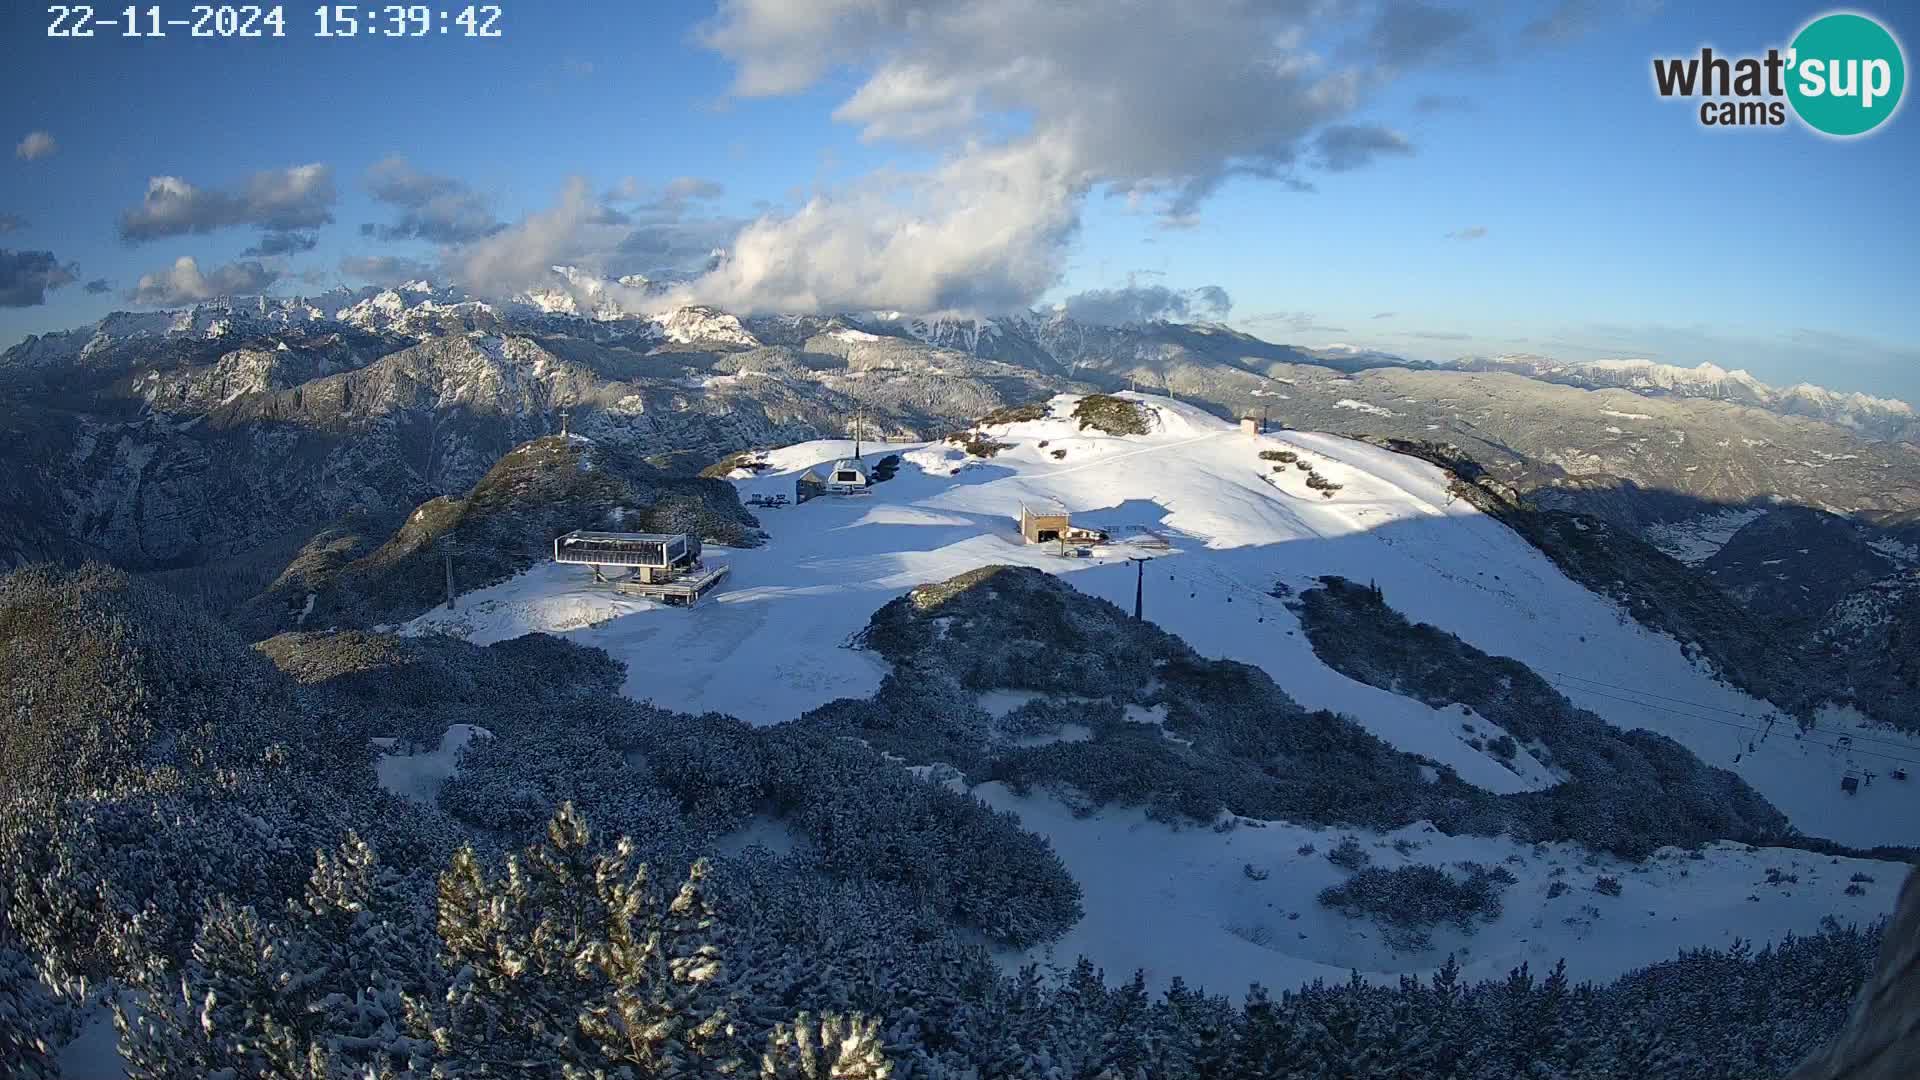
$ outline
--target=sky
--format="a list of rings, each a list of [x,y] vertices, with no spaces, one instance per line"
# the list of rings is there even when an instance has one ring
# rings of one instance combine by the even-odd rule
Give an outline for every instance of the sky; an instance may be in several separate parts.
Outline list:
[[[1915,312],[1920,122],[1907,107],[1866,137],[1833,140],[1799,124],[1714,130],[1699,124],[1696,101],[1660,99],[1650,76],[1653,57],[1763,54],[1829,8],[1821,4],[1555,0],[1464,5],[1424,0],[1230,0],[1189,6],[1141,0],[728,0],[717,5],[505,1],[492,39],[472,39],[428,6],[429,34],[391,40],[366,33],[386,5],[359,5],[360,36],[320,38],[313,5],[285,6],[286,37],[260,40],[124,37],[118,25],[87,38],[49,38],[47,12],[14,4],[0,19],[0,344],[127,310],[175,306],[222,294],[302,295],[423,276],[491,297],[637,274],[680,282],[666,296],[606,285],[631,305],[700,302],[735,310],[991,314],[1058,305],[1086,319],[1209,319],[1288,344],[1360,344],[1426,360],[1526,351],[1566,360],[1629,357],[1747,369],[1761,379],[1920,400],[1920,316]],[[1903,41],[1920,40],[1920,14],[1892,4],[1862,6]],[[164,18],[188,18],[192,4],[160,4]]]

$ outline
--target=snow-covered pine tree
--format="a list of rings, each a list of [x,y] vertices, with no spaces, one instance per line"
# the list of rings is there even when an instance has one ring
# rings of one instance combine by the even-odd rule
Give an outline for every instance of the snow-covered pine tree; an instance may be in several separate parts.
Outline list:
[[[1288,1077],[1305,1056],[1313,1034],[1310,1028],[1315,1026],[1294,998],[1284,997],[1278,1002],[1262,987],[1256,984],[1250,990],[1236,1027],[1234,1053],[1227,1076]]]
[[[760,1080],[890,1080],[894,1070],[883,1049],[877,1020],[855,1015],[844,1017],[829,1013],[817,1019],[803,1012],[790,1024],[776,1025],[761,1059]]]
[[[370,845],[350,833],[334,853],[319,851],[302,898],[288,903],[284,921],[264,921],[253,909],[223,899],[213,903],[202,923],[185,970],[174,983],[156,967],[138,1006],[115,1002],[122,1052],[135,1076],[216,1075],[227,1069],[237,1076],[325,1077],[422,1065],[430,1044],[407,1034],[405,996],[440,984],[415,893],[399,874],[380,866]]]
[[[59,1074],[52,1060],[52,1050],[74,1034],[78,1026],[71,1005],[50,993],[27,955],[4,942],[4,920],[0,917],[0,1075],[28,1080],[47,1080]],[[0,902],[0,916],[4,916],[4,902]]]
[[[702,889],[707,869],[700,863],[671,901],[661,894],[625,839],[610,852],[593,850],[587,825],[568,802],[551,819],[546,840],[509,859],[503,876],[489,876],[472,847],[461,848],[439,882],[438,924],[445,967],[457,974],[440,1002],[416,1002],[414,1022],[444,1060],[521,1074],[671,1077],[728,1074],[744,1064],[724,1003],[717,923]]]
[[[1164,1044],[1161,1049],[1161,1070],[1168,1076],[1191,1076],[1210,1080],[1227,1076],[1233,1048],[1232,1041],[1237,1009],[1227,1000],[1190,989],[1182,978],[1175,976],[1164,993],[1160,1009]]]
[[[188,969],[171,992],[161,988],[158,976],[141,1002],[115,1001],[114,1009],[122,1055],[134,1080],[160,1080],[188,1076],[271,1076],[302,1080],[322,1080],[334,1071],[315,1035],[324,1034],[316,1019],[306,1016],[308,978],[300,944],[251,909],[221,899],[208,912],[194,944]]]

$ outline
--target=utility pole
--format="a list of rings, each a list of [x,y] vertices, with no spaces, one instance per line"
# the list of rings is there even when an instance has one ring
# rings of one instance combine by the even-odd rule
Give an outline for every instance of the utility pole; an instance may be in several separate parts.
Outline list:
[[[1145,557],[1129,557],[1129,561],[1135,563],[1137,571],[1134,616],[1135,621],[1143,621],[1143,596],[1144,564],[1151,559]]]
[[[564,408],[560,410],[560,434],[564,439],[569,433],[569,423],[570,411]]]
[[[862,412],[856,412],[854,416],[854,426],[855,460],[862,460],[861,445],[861,431],[863,416]]]
[[[436,538],[433,544],[433,549],[441,552],[445,587],[445,608],[450,611],[456,608],[453,560],[454,545],[452,533],[448,533]]]

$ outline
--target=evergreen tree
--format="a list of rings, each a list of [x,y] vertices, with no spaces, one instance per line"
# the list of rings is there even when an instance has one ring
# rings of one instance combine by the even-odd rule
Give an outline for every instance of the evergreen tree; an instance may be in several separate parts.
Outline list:
[[[742,1067],[739,1045],[725,1007],[718,923],[703,889],[708,869],[700,863],[671,900],[660,893],[625,838],[610,852],[592,850],[587,826],[568,803],[554,815],[545,841],[508,860],[504,875],[489,876],[471,846],[460,850],[439,882],[438,926],[446,969],[457,973],[439,1002],[416,1002],[413,1026],[432,1041],[439,1056],[481,1067],[539,1075],[674,1077],[731,1073]]]
[[[52,994],[26,954],[5,943],[5,923],[0,920],[0,1075],[28,1080],[49,1080],[58,1075],[51,1058],[54,1048],[73,1035],[77,1028],[73,1011],[69,1005]]]
[[[760,1080],[891,1080],[893,1069],[881,1046],[878,1021],[862,1017],[827,1014],[817,1020],[803,1012],[790,1024],[776,1025],[761,1059]]]

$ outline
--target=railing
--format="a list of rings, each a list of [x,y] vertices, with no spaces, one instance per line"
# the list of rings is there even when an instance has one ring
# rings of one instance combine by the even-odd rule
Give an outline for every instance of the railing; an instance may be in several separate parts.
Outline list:
[[[555,557],[556,562],[589,565],[606,565],[660,567],[666,565],[661,551],[644,552],[612,547],[598,547],[582,543],[557,547]]]
[[[557,563],[651,567],[668,567],[688,558],[688,545],[684,539],[662,540],[609,540],[561,536],[554,543],[554,558]]]

